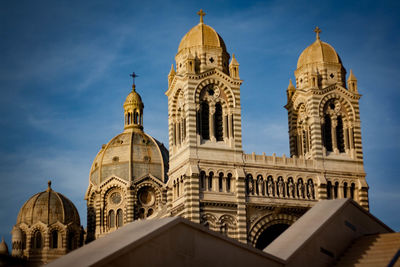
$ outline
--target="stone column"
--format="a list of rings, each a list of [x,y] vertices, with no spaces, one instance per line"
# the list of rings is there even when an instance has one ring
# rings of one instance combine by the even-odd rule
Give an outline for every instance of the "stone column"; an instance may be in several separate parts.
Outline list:
[[[214,105],[210,105],[209,108],[210,108],[209,117],[209,126],[210,140],[214,142],[216,141],[215,135],[214,122],[215,111],[215,107]]]
[[[335,154],[339,154],[339,152],[337,142],[336,130],[337,124],[337,119],[336,117],[332,117],[331,122],[331,131],[332,145],[333,151]]]

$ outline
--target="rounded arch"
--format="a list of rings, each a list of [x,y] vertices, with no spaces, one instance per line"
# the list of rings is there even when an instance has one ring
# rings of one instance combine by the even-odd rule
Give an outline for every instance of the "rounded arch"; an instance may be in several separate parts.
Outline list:
[[[319,104],[319,116],[322,118],[324,115],[324,110],[326,106],[327,103],[331,100],[338,100],[343,106],[346,111],[345,118],[347,120],[351,121],[355,121],[355,114],[354,109],[350,102],[341,95],[337,93],[331,93],[329,94],[328,94],[322,98]]]
[[[231,89],[221,81],[220,80],[211,78],[212,79],[207,79],[203,81],[198,85],[194,91],[194,95],[193,96],[196,103],[200,103],[200,96],[202,89],[211,84],[214,84],[224,92],[228,100],[228,108],[234,108],[236,105],[236,101],[233,93]]]
[[[205,226],[211,230],[216,229],[217,227],[217,219],[214,215],[209,213],[206,213],[201,216],[201,220],[200,223]]]
[[[256,245],[258,240],[263,232],[268,228],[274,225],[280,224],[291,225],[299,218],[293,215],[282,213],[279,214],[270,214],[260,218],[260,219],[256,221],[250,229],[248,236],[249,240],[250,243],[255,247]]]

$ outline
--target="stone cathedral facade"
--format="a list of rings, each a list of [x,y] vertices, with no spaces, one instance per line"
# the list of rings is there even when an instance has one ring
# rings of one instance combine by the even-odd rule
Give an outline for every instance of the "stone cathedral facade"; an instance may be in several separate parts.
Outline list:
[[[260,249],[264,248],[315,204],[323,199],[352,198],[365,209],[369,210],[368,187],[365,178],[361,134],[357,80],[351,70],[348,76],[340,58],[332,46],[320,40],[320,29],[316,27],[316,40],[302,52],[298,60],[294,85],[291,80],[286,91],[287,99],[290,156],[244,154],[242,146],[242,130],[241,109],[241,81],[239,74],[239,64],[234,55],[230,56],[222,38],[214,29],[203,22],[204,13],[200,10],[200,23],[192,28],[181,40],[175,59],[168,76],[168,117],[169,149],[143,131],[144,105],[134,83],[123,105],[124,130],[101,147],[90,169],[89,185],[85,197],[87,201],[87,229],[85,235],[80,223],[79,215],[72,202],[52,189],[49,182],[47,190],[34,195],[22,206],[15,225],[12,230],[12,255],[38,263],[46,263],[86,243],[99,238],[135,220],[177,216],[181,216],[210,229]],[[8,251],[3,241],[1,248],[3,254]]]
[[[204,13],[200,11],[200,23],[192,28],[181,40],[175,60],[168,76],[168,88],[166,92],[168,99],[169,151],[159,142],[143,131],[143,103],[134,85],[124,104],[124,131],[101,148],[92,165],[86,197],[88,210],[87,241],[98,238],[134,220],[158,217],[181,216],[238,240],[262,249],[300,217],[320,199],[352,198],[368,211],[368,186],[366,182],[363,162],[357,81],[351,70],[346,82],[346,71],[334,48],[319,39],[320,30],[316,28],[316,40],[300,54],[297,64],[295,85],[290,81],[287,90],[287,103],[290,151],[291,156],[244,154],[242,147],[242,127],[241,112],[242,108],[240,98],[242,81],[239,75],[239,64],[234,55],[230,56],[222,38],[214,29],[203,22]]]

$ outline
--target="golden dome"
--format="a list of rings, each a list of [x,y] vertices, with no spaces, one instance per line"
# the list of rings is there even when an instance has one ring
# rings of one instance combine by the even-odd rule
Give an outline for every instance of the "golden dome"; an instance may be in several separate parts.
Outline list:
[[[315,63],[341,63],[340,59],[338,55],[333,47],[327,43],[321,41],[321,40],[317,39],[314,43],[307,47],[301,54],[298,60],[297,67],[298,68],[299,68],[308,64]]]
[[[332,63],[341,64],[340,58],[333,47],[327,43],[321,41],[319,35],[321,31],[319,27],[316,27],[314,31],[316,34],[316,41],[305,49],[301,54],[298,60],[297,68],[310,64],[315,63]]]
[[[113,176],[118,177],[126,181],[132,181],[146,176],[151,175],[157,178],[162,182],[167,182],[167,177],[169,156],[167,150],[162,143],[142,131],[128,131],[115,136],[108,144],[104,145],[98,153],[92,165],[90,173],[90,182],[95,185],[99,185],[108,179]]]
[[[196,47],[201,46],[206,46],[210,47],[221,48],[226,52],[226,47],[224,41],[216,31],[211,27],[201,22],[194,27],[183,37],[181,41],[178,49],[178,53],[184,49]]]
[[[33,196],[27,201],[25,203],[20,210],[17,219],[17,224],[24,223],[32,225],[40,221],[41,222],[48,225],[52,224],[58,221],[64,224],[75,223],[80,226],[80,219],[79,214],[76,208],[72,202],[67,198],[61,194],[51,189],[51,183],[49,180],[48,190],[38,193]]]
[[[144,106],[142,100],[140,96],[135,90],[135,85],[133,85],[132,88],[132,90],[128,95],[123,105],[125,109],[129,108],[133,110],[136,109],[142,110]]]

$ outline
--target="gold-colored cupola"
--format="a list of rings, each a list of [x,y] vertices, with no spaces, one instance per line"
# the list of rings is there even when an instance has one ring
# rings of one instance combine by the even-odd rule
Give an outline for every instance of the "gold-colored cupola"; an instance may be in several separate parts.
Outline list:
[[[138,129],[143,130],[143,111],[144,105],[142,101],[141,96],[136,92],[135,79],[137,76],[134,72],[130,75],[133,79],[132,90],[128,95],[125,101],[123,106],[124,108],[124,129]]]

